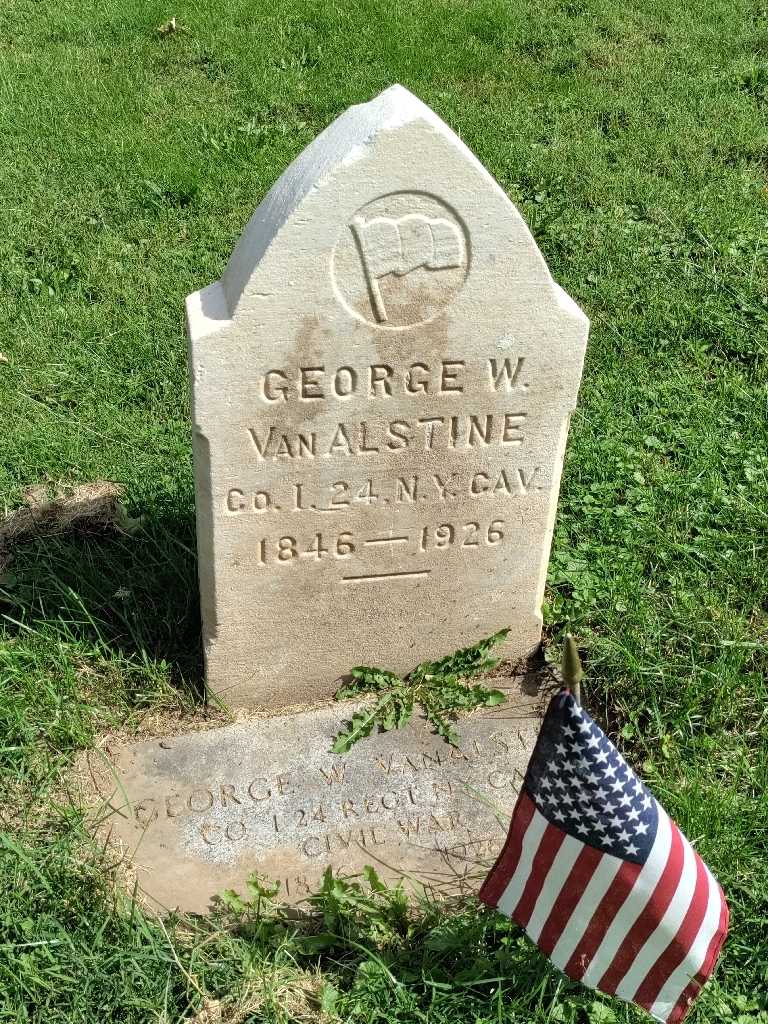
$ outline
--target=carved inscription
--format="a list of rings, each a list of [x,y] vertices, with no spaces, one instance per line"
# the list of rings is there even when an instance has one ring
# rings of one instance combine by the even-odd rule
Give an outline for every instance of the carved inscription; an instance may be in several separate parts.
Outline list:
[[[354,846],[357,850],[412,841],[437,850],[477,841],[466,835],[456,801],[467,800],[471,792],[502,793],[502,805],[507,805],[523,779],[515,758],[528,739],[520,733],[514,737],[493,731],[461,749],[435,743],[428,749],[357,755],[365,760],[366,787],[361,790],[355,783],[361,766],[333,760],[318,764],[308,773],[297,769],[251,777],[243,776],[190,787],[178,786],[136,799],[130,807],[136,825],[146,832],[159,823],[174,824],[190,849],[208,848],[214,860],[230,858],[240,845],[262,847],[287,844],[306,860],[332,856]]]
[[[242,886],[253,871],[282,882],[282,896],[293,901],[313,890],[327,865],[344,874],[355,874],[371,863],[389,879],[403,873],[439,885],[477,872],[498,853],[537,734],[536,702],[512,687],[511,703],[460,722],[461,747],[446,745],[418,720],[395,732],[374,734],[342,756],[328,753],[334,736],[359,705],[323,707],[313,711],[243,722],[223,728],[131,744],[111,749],[114,765],[108,770],[101,757],[91,762],[102,781],[102,795],[112,813],[99,806],[96,817],[126,852],[136,851],[141,886],[164,906],[205,911],[211,898],[226,888]]]
[[[428,452],[455,449],[480,449],[490,447],[521,447],[524,440],[523,428],[526,416],[525,412],[507,412],[502,414],[484,413],[479,415],[418,417],[414,419],[398,419],[370,424],[366,421],[340,423],[330,426],[323,436],[317,431],[287,433],[274,426],[259,431],[257,427],[249,427],[248,431],[258,461],[324,458],[399,452],[408,449]]]
[[[401,369],[385,363],[356,367],[298,366],[291,370],[271,369],[257,379],[259,397],[267,403],[314,402],[335,398],[343,400],[351,398],[384,399],[399,395],[462,395],[466,389],[467,361],[463,359],[450,359],[435,363],[413,362]],[[483,380],[487,371],[491,391],[528,390],[528,384],[521,380],[525,357],[519,356],[514,358],[489,358],[487,362],[470,363],[470,371]]]
[[[226,494],[224,512],[237,514],[288,511],[339,512],[359,506],[384,505],[414,505],[419,502],[430,502],[438,505],[470,498],[505,498],[524,497],[533,489],[542,491],[545,487],[542,466],[527,468],[501,468],[490,472],[481,470],[470,476],[458,473],[397,476],[393,478],[352,478],[325,484],[309,484],[305,481],[298,481],[277,491],[261,489],[248,491],[240,487],[230,488]]]
[[[339,583],[393,580],[428,575],[440,566],[440,554],[453,549],[464,556],[503,544],[522,526],[514,505],[549,486],[546,471],[526,451],[526,402],[530,388],[525,372],[524,355],[470,360],[449,357],[438,362],[414,361],[402,367],[384,363],[331,367],[321,364],[269,369],[257,378],[258,402],[276,418],[271,424],[266,416],[246,429],[255,465],[295,464],[298,472],[290,483],[281,473],[275,485],[266,477],[251,487],[234,482],[221,497],[222,512],[231,520],[263,515],[264,531],[252,544],[253,563],[258,570],[279,570],[308,563],[339,567]],[[414,415],[341,421],[330,416],[322,427],[311,418],[305,427],[289,429],[282,418],[287,410],[303,406],[343,410],[349,398],[377,410],[404,396],[413,403]],[[460,471],[397,473],[388,469],[388,459],[421,453],[454,452],[468,467]],[[505,410],[419,416],[419,404],[439,396],[446,401],[466,398],[481,404],[483,395],[516,403]],[[364,472],[341,472],[335,481],[324,472],[300,474],[316,460],[364,461]],[[384,552],[399,558],[398,570],[348,572],[349,563],[368,565],[370,556]],[[380,530],[374,513],[407,511],[418,510],[419,518],[401,518],[402,527]],[[450,518],[451,502],[466,508],[467,500],[478,503],[478,517]],[[369,527],[356,516],[354,529],[342,523],[352,513],[367,513],[373,518]],[[330,528],[321,528],[318,519],[329,514],[336,517]],[[503,455],[499,465],[489,464],[488,451]],[[382,224],[372,220],[373,235],[386,233]],[[283,530],[270,525],[279,517]],[[384,264],[373,262],[377,273]],[[369,238],[367,226],[360,237]],[[502,511],[508,503],[511,515]]]

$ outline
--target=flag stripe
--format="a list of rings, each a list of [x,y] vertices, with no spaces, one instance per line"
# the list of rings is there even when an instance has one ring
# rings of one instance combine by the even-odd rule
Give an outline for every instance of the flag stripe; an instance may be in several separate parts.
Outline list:
[[[680,998],[674,1010],[666,1019],[666,1024],[678,1024],[687,1014],[693,1003],[700,993],[703,982],[693,978],[691,982],[687,987]]]
[[[635,921],[646,905],[667,863],[672,839],[671,821],[659,806],[657,834],[647,861],[641,866],[627,862],[625,866],[636,869],[628,877],[623,866],[617,877],[617,891],[612,899],[608,899],[606,909],[600,908],[595,917],[599,922],[611,921],[608,926],[599,937],[602,941],[594,942],[593,924],[591,922],[585,941],[586,950],[577,949],[575,955],[582,955],[582,969],[577,978],[590,987],[596,987],[598,980],[610,964]],[[633,883],[628,887],[618,883],[629,877]]]
[[[574,973],[566,969],[593,918],[595,911],[613,884],[624,862],[608,854],[603,854],[602,858],[568,921],[564,931],[558,940],[552,952],[551,958],[557,967],[574,977]]]
[[[537,899],[527,927],[528,936],[540,945],[541,932],[549,917],[553,906],[570,876],[572,869],[584,846],[581,841],[570,836],[565,835]]]
[[[573,916],[578,903],[586,894],[585,890],[594,881],[598,864],[605,856],[602,852],[591,846],[579,844],[581,849],[568,877],[555,899],[547,919],[538,938],[538,946],[547,956],[551,956],[560,938],[566,934],[564,930]],[[584,928],[581,924],[579,935]]]
[[[538,850],[541,838],[549,822],[535,809],[533,815],[523,837],[521,851],[517,866],[504,891],[499,901],[498,906],[499,911],[511,917],[519,901],[531,872],[535,854]]]
[[[712,972],[728,932],[730,913],[723,890],[718,884],[718,890],[721,902],[720,918],[717,932],[712,938],[703,964],[696,977],[700,980],[700,985],[704,984]]]
[[[687,915],[693,899],[697,884],[696,856],[692,848],[676,826],[672,824],[673,837],[677,840],[682,848],[683,862],[679,883],[673,900],[664,913],[659,915],[657,927],[638,952],[632,966],[617,987],[616,994],[622,999],[639,1001],[638,994],[642,993],[644,1004],[651,997],[651,1002],[667,975],[661,975],[657,986],[653,989],[652,976],[654,970],[664,971],[663,961],[670,947],[669,936],[675,937]]]
[[[591,918],[569,960],[563,969],[566,974],[575,980],[580,980],[592,961],[605,936],[606,922],[612,921],[632,891],[642,870],[642,866],[631,862],[623,861],[599,904],[595,907]]]
[[[704,983],[709,978],[728,932],[729,916],[729,909],[722,891],[718,885],[719,896],[721,903],[718,927],[710,942],[704,961],[698,973],[691,981],[678,1000],[673,1011],[668,1018],[668,1024],[678,1024],[685,1016]]]
[[[492,869],[480,890],[480,898],[490,906],[496,906],[518,864],[522,848],[523,837],[534,814],[535,805],[526,792],[521,789],[512,818],[509,832],[503,848]]]
[[[647,999],[650,1012],[663,1018],[668,1017],[691,980],[695,977],[704,962],[710,944],[719,927],[721,907],[719,887],[706,868],[701,858],[696,856],[699,876],[697,883],[697,891],[688,914],[678,933],[676,944],[671,945],[676,961],[669,970],[669,964],[665,965],[664,972],[667,976],[652,999]]]
[[[619,985],[633,966],[637,964],[638,955],[645,945],[650,942],[660,920],[667,911],[671,902],[677,891],[683,868],[683,841],[678,829],[672,825],[672,842],[667,862],[646,905],[641,912],[624,939],[609,967],[598,982],[598,988],[609,993],[616,993]],[[643,976],[642,972],[634,984],[638,985]],[[623,999],[628,997],[621,991],[617,992]]]
[[[530,873],[519,901],[512,915],[515,921],[525,929],[528,924],[536,903],[557,854],[565,838],[565,832],[545,820],[546,826],[535,855]]]
[[[727,909],[719,886],[709,873],[710,887],[706,915],[687,958],[668,979],[649,1012],[658,1019],[666,1021],[679,1021],[684,1017],[710,973],[727,931]],[[700,964],[692,978],[690,972],[696,968]]]

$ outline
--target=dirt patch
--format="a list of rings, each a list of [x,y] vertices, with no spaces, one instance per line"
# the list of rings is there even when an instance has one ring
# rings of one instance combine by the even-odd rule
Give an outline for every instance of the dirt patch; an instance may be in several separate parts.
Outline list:
[[[221,1000],[204,997],[202,1009],[191,1019],[190,1024],[245,1024],[267,1006],[277,1006],[298,1024],[313,1024],[331,1019],[321,1011],[320,1004],[323,984],[321,974],[298,969],[294,965],[269,967],[265,964],[261,967],[262,977],[256,982],[248,982],[238,995]]]
[[[52,488],[46,485],[36,485],[27,489],[24,495],[24,505],[0,521],[0,569],[10,562],[14,545],[37,537],[59,535],[77,531],[98,531],[109,529],[128,534],[135,530],[140,521],[128,516],[121,502],[123,488],[118,484],[103,479],[91,482],[68,486],[59,485]]]

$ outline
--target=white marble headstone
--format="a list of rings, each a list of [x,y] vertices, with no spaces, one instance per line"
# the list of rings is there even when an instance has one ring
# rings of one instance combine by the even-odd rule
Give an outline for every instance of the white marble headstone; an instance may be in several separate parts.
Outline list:
[[[542,599],[570,412],[575,406],[588,330],[588,319],[553,279],[523,219],[503,191],[455,134],[426,106],[401,86],[393,86],[370,103],[350,108],[313,142],[277,181],[246,227],[220,280],[188,298],[201,593],[208,685],[229,704],[271,708],[327,698],[352,666],[364,662],[402,671],[510,626],[505,654],[524,657],[540,642]]]

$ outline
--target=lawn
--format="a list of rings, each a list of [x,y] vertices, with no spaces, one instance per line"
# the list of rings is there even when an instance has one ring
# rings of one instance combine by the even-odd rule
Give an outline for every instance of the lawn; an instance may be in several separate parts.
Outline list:
[[[22,506],[27,489],[115,481],[122,485],[133,529],[77,531],[16,541],[0,569],[0,1022],[333,1022],[642,1022],[644,1015],[584,991],[548,967],[514,926],[473,906],[427,907],[406,916],[395,893],[376,896],[355,910],[346,892],[329,889],[320,901],[338,942],[321,953],[268,915],[233,911],[207,923],[148,918],[123,892],[107,853],[95,848],[67,799],[67,772],[80,750],[154,721],[199,718],[201,678],[183,298],[218,277],[250,212],[294,156],[341,111],[399,80],[434,108],[463,138],[519,205],[559,282],[587,312],[593,323],[580,402],[571,432],[549,578],[546,638],[554,650],[566,628],[576,633],[587,667],[586,704],[619,741],[720,879],[732,905],[732,928],[721,966],[690,1018],[692,1024],[768,1022],[768,590],[765,551],[768,504],[768,189],[768,6],[758,0],[638,1],[412,0],[408,2],[181,0],[172,7],[149,0],[3,0],[0,15],[0,402],[3,432],[0,495],[7,514]],[[176,32],[157,32],[174,15]]]

